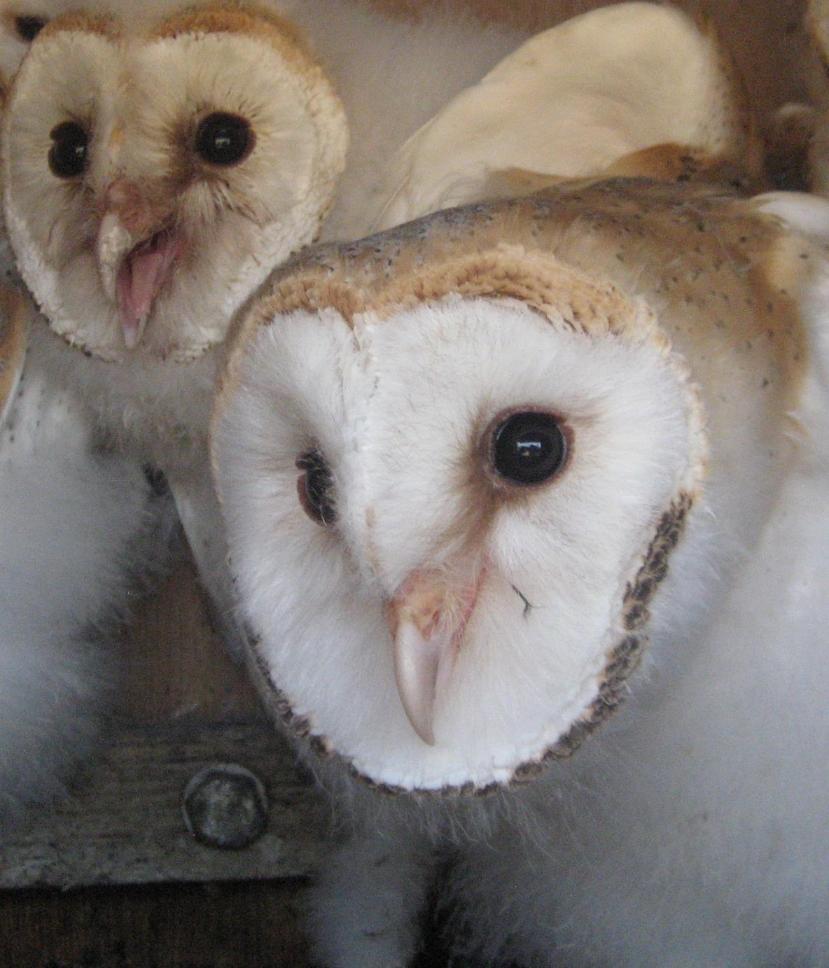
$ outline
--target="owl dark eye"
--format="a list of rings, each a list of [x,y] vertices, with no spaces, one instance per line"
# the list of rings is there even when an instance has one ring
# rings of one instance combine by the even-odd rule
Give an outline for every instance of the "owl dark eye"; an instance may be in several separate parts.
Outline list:
[[[76,122],[64,122],[55,127],[51,132],[51,136],[53,143],[48,156],[49,165],[52,172],[58,177],[64,179],[76,177],[82,174],[87,167],[89,138],[87,133],[81,125]]]
[[[559,422],[552,415],[542,412],[526,411],[512,414],[496,427],[493,435],[492,460],[495,470],[503,478],[518,485],[534,485],[549,481],[563,466],[567,457],[567,440]]]
[[[30,44],[46,25],[47,21],[43,18],[35,16],[19,16],[15,18],[15,28],[20,39]]]
[[[325,526],[333,524],[336,520],[336,512],[333,502],[333,479],[329,468],[322,454],[317,449],[301,455],[296,462],[296,467],[304,472],[297,481],[297,489],[300,502],[307,515],[317,523]]]
[[[197,129],[195,147],[197,154],[205,161],[213,165],[228,166],[236,165],[246,158],[252,149],[254,141],[254,134],[248,121],[244,118],[236,115],[224,113],[214,113],[203,119]]]

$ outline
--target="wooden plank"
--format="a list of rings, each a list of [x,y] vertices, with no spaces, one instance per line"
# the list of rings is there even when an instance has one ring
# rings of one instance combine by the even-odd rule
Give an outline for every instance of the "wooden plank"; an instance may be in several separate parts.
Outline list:
[[[131,723],[156,724],[185,717],[197,717],[205,721],[219,722],[225,719],[252,719],[265,714],[241,661],[234,661],[210,622],[206,597],[198,581],[192,561],[188,558],[179,563],[157,591],[140,606],[122,646],[123,678],[117,697],[118,716]]]
[[[0,892],[0,964],[13,968],[311,968],[303,927],[306,885],[302,880],[212,885],[185,884],[83,889],[66,892],[48,891]],[[449,918],[445,912],[424,917],[424,947],[411,968],[446,968],[450,963],[462,968],[485,968],[481,962],[466,959],[451,961],[444,938]]]
[[[327,809],[319,793],[296,772],[291,752],[265,721],[241,723],[204,724],[196,722],[125,728],[97,761],[87,780],[76,790],[72,798],[32,814],[26,823],[6,836],[0,848],[0,888],[67,887],[83,885],[256,880],[305,876],[314,870],[324,850]],[[221,850],[198,843],[187,830],[182,811],[182,794],[190,780],[204,767],[217,763],[235,763],[247,768],[262,780],[267,794],[268,820],[266,832],[251,846],[238,850]]]
[[[309,968],[308,950],[301,926],[301,882],[289,882],[210,885],[156,885],[139,887],[95,888],[67,892],[43,891],[0,892],[0,963],[6,968]]]

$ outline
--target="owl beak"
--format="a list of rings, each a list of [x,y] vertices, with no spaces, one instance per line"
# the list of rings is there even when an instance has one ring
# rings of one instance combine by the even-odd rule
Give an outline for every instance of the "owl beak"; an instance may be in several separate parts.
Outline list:
[[[424,570],[413,573],[401,586],[388,608],[388,618],[394,641],[394,663],[397,686],[404,710],[415,732],[427,745],[435,745],[433,724],[436,698],[444,689],[451,675],[465,630],[476,603],[482,576],[478,575],[474,582],[455,585],[444,572]]]
[[[117,213],[110,211],[105,214],[99,229],[96,247],[96,253],[100,276],[106,296],[114,303],[117,297],[117,279],[118,269],[126,254],[134,247],[136,240],[126,228]]]
[[[99,274],[105,294],[110,301],[117,304],[126,348],[132,350],[139,344],[157,295],[169,276],[182,248],[181,242],[171,231],[162,229],[152,234],[140,230],[139,223],[144,226],[148,213],[137,207],[135,192],[117,182],[110,186],[107,198],[115,206],[106,211],[100,225],[96,247]],[[130,218],[125,220],[122,211],[122,195],[132,206]]]

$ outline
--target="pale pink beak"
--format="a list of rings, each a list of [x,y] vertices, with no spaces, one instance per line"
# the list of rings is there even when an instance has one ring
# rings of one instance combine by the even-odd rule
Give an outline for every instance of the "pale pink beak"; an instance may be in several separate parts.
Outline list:
[[[471,582],[458,582],[442,571],[416,571],[402,584],[388,608],[388,618],[394,641],[394,662],[397,687],[406,714],[417,735],[428,745],[435,745],[434,722],[436,697],[444,692],[451,676],[466,627],[474,609],[482,579],[480,571]]]
[[[117,304],[126,348],[132,350],[139,344],[158,293],[170,276],[183,247],[181,239],[170,229],[151,230],[159,223],[134,184],[122,178],[110,185],[105,197],[106,209],[99,230],[96,245],[96,253],[102,285],[108,298]]]

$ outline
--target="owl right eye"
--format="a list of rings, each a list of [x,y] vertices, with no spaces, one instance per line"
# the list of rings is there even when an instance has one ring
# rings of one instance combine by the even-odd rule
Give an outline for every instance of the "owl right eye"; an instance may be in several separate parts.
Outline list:
[[[88,153],[89,137],[86,131],[79,123],[68,121],[57,125],[50,134],[53,143],[48,156],[49,165],[53,174],[59,178],[64,179],[74,178],[82,174],[86,169],[88,161]]]
[[[331,472],[322,454],[317,450],[312,450],[301,455],[296,462],[296,467],[304,472],[297,481],[297,490],[300,503],[306,514],[319,525],[327,526],[335,523],[337,516],[333,498],[333,480]]]
[[[250,124],[245,118],[231,114],[218,112],[208,116],[201,121],[196,132],[195,151],[205,162],[222,167],[230,167],[238,164],[248,156],[253,147],[254,137]]]
[[[525,486],[537,485],[548,481],[558,474],[567,461],[568,449],[567,439],[560,423],[552,414],[529,410],[511,414],[495,428],[492,439],[491,460],[497,474],[510,483]]]

